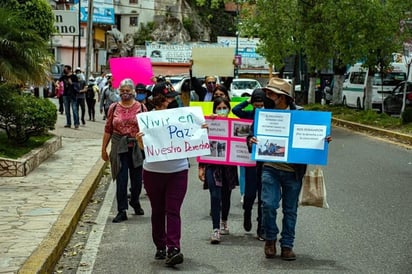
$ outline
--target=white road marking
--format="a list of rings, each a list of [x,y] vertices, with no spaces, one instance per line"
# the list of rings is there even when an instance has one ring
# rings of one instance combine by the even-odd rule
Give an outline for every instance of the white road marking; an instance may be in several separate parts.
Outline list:
[[[115,197],[116,185],[115,181],[111,181],[106,193],[104,200],[98,215],[96,219],[96,224],[92,228],[89,237],[85,246],[81,260],[78,268],[76,274],[91,274],[93,270],[101,240],[113,202]]]

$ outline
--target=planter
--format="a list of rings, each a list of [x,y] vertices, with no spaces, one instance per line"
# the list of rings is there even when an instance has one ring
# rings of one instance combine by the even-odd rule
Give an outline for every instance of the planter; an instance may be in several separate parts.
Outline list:
[[[33,150],[27,154],[20,158],[16,159],[0,158],[0,177],[20,177],[28,175],[32,171],[37,167],[44,161],[62,147],[62,136],[54,136],[43,144],[42,146],[38,148]]]

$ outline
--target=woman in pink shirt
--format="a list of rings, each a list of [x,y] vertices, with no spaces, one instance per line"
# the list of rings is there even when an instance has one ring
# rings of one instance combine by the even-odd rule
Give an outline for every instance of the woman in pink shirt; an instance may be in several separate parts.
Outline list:
[[[112,177],[116,182],[116,193],[118,214],[113,220],[114,224],[128,219],[126,212],[128,208],[127,186],[129,177],[131,182],[131,192],[130,205],[134,210],[136,215],[144,215],[144,212],[140,205],[139,198],[142,186],[142,173],[143,155],[138,146],[136,139],[139,128],[137,122],[136,115],[144,111],[147,111],[144,105],[135,100],[135,93],[134,84],[131,79],[125,79],[120,83],[119,90],[121,99],[118,103],[113,103],[109,108],[105,126],[102,147],[102,158],[105,162],[110,159]],[[107,152],[107,145],[111,139],[111,146],[110,157]]]

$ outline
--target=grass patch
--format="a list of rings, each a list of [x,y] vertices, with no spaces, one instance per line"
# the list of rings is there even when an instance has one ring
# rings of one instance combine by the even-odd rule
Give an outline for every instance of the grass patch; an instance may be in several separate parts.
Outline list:
[[[412,123],[402,124],[401,118],[397,117],[393,117],[388,115],[384,113],[378,113],[374,111],[370,110],[366,111],[362,111],[342,106],[331,106],[316,104],[309,104],[305,106],[305,110],[309,110],[328,111],[332,112],[332,117],[340,119],[355,122],[388,130],[392,130],[406,134],[412,134]]]
[[[9,141],[5,132],[0,130],[0,157],[15,159],[23,156],[32,150],[41,146],[48,140],[54,136],[50,134],[39,136],[31,136],[27,142],[23,144],[18,145]]]

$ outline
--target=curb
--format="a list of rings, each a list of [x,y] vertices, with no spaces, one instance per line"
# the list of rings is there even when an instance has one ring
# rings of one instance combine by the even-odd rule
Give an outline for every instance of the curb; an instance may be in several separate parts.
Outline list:
[[[83,213],[96,189],[105,169],[109,164],[100,159],[92,167],[90,171],[71,198],[53,226],[47,236],[37,248],[24,263],[19,270],[18,273],[24,274],[43,273],[52,273],[56,264],[60,258],[73,233],[82,214]]]
[[[370,126],[348,121],[335,118],[332,118],[332,123],[335,127],[336,126],[349,129],[354,130],[361,132],[372,133],[377,135],[381,137],[395,138],[396,139],[402,141],[403,144],[410,146],[412,145],[412,135],[405,134],[394,131],[390,131],[385,129],[381,129]]]

